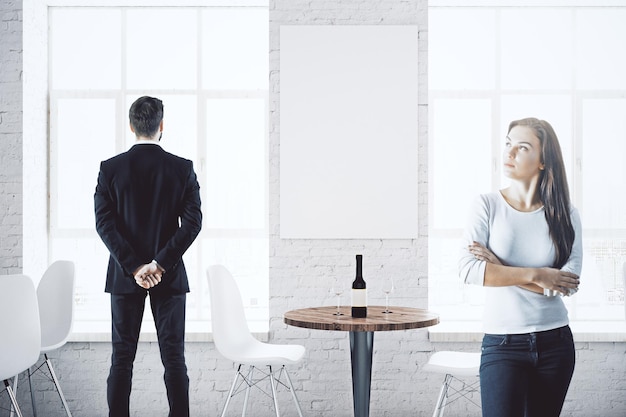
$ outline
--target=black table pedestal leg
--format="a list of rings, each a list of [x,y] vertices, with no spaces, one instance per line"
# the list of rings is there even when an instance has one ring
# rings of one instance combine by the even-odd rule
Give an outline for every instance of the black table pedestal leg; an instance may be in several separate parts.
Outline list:
[[[353,397],[354,409],[354,417],[369,417],[371,382],[371,374],[373,350],[373,342],[374,332],[354,332],[350,331],[350,344],[352,368]]]

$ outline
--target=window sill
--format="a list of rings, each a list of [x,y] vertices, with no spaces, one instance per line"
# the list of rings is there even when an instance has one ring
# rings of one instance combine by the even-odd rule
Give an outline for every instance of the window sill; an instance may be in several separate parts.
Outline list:
[[[576,321],[570,323],[575,342],[626,342],[626,321]],[[481,342],[483,334],[482,329],[482,323],[477,321],[446,321],[435,326],[428,328],[429,334],[429,338],[431,342]]]

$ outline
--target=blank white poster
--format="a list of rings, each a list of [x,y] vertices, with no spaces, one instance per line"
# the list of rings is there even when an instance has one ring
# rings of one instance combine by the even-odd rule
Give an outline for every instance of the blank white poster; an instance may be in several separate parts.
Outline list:
[[[280,41],[280,238],[386,238],[390,239],[417,238],[418,228],[418,31],[416,26],[281,26]]]

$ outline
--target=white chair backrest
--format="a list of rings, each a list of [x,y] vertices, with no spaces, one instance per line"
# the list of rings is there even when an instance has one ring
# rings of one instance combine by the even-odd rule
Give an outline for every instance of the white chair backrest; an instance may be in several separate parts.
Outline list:
[[[73,320],[74,302],[75,268],[73,261],[59,260],[51,264],[47,269],[38,285],[37,289],[42,337],[42,350],[52,350],[61,346],[66,342],[71,330]]]
[[[33,281],[26,275],[5,275],[0,277],[0,334],[2,338],[0,345],[0,381],[11,378],[27,369],[36,363],[40,354],[41,338],[38,305],[36,292]]]
[[[212,265],[207,270],[211,307],[211,315],[213,339],[217,349],[222,355],[229,359],[233,359],[231,354],[239,353],[243,347],[248,346],[256,341],[250,332],[246,319],[241,295],[235,279],[223,265]]]

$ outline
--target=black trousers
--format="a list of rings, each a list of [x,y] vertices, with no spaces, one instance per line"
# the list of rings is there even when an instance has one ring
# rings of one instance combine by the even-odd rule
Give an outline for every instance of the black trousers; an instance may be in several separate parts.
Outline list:
[[[150,294],[150,304],[156,327],[161,359],[165,369],[164,378],[170,410],[169,417],[189,417],[189,382],[184,354],[185,318],[186,294]],[[112,352],[110,373],[107,382],[107,398],[109,409],[109,417],[129,417],[129,406],[132,381],[133,362],[135,358],[147,292],[143,294],[111,295],[112,331]]]

